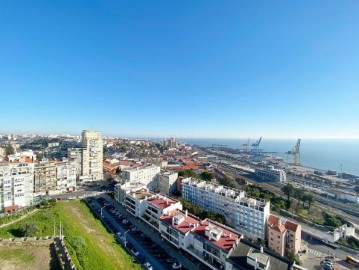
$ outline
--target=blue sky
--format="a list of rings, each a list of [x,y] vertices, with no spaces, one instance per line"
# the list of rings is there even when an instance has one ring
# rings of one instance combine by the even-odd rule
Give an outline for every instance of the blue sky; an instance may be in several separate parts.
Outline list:
[[[108,135],[147,137],[215,137],[240,138],[249,137],[284,138],[327,137],[359,138],[359,15],[359,1],[111,1],[0,1],[0,87],[2,111],[0,133],[66,133],[79,134],[84,129],[97,129]]]

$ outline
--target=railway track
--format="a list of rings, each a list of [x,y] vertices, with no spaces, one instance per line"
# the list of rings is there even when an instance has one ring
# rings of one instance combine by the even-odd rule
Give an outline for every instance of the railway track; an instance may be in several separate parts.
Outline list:
[[[355,224],[359,224],[359,212],[354,207],[350,207],[343,203],[333,201],[329,199],[324,198],[317,194],[311,192],[316,202],[316,206],[322,210],[339,216]],[[282,192],[281,188],[284,184],[276,183],[278,184],[273,184],[258,182],[252,179],[248,178],[237,172],[221,166],[218,167],[228,175],[235,178],[240,177],[245,178],[249,182],[253,183],[267,189],[275,194],[285,197],[287,196]]]

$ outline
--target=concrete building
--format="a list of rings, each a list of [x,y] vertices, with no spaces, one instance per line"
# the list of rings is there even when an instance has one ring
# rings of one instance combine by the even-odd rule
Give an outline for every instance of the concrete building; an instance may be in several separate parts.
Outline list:
[[[122,180],[125,182],[136,182],[140,183],[145,186],[150,190],[154,190],[157,189],[158,184],[157,183],[157,174],[160,173],[160,167],[152,164],[147,164],[147,165],[139,167],[129,168],[122,171]]]
[[[150,192],[145,188],[138,188],[126,193],[121,203],[129,213],[143,221],[159,232],[163,240],[168,242],[177,248],[186,251],[194,256],[211,269],[225,269],[226,261],[227,256],[233,251],[238,244],[242,235],[233,229],[216,222],[209,219],[201,220],[197,217],[192,215],[186,211],[183,211],[181,202],[160,194],[154,194]]]
[[[84,130],[82,133],[82,139],[81,141],[83,150],[82,155],[82,181],[95,181],[103,179],[103,144],[100,131]]]
[[[225,269],[227,256],[233,251],[240,241],[243,236],[239,233],[231,228],[228,227],[209,219],[205,219],[194,225],[188,237],[189,244],[185,246],[185,250],[201,261],[208,267],[215,270],[218,269]]]
[[[241,239],[239,244],[235,248],[228,256],[226,262],[225,270],[247,270],[251,269],[256,270],[291,270],[293,267],[293,262],[291,262],[285,258],[272,252],[271,251],[260,246],[258,246],[245,239]]]
[[[212,211],[224,215],[227,224],[248,237],[254,239],[260,239],[265,240],[266,232],[266,226],[267,218],[270,213],[270,202],[265,202],[265,200],[248,196],[246,192],[234,189],[227,188],[223,186],[217,185],[191,178],[187,178],[182,180],[181,186],[182,196],[185,199],[193,203],[198,204],[206,211]]]
[[[175,139],[173,138],[169,138],[171,139],[167,139],[163,141],[163,144],[162,142],[163,147],[168,148],[177,148],[177,143]]]
[[[54,194],[72,191],[76,190],[77,169],[77,165],[75,162],[61,161],[47,160],[45,159],[35,164],[34,171],[34,184],[33,189],[34,195]]]
[[[331,189],[326,191],[327,196],[333,198],[331,199],[340,200],[348,201],[354,203],[359,204],[359,197],[356,193],[345,192],[341,190]]]
[[[276,169],[272,166],[268,166],[268,168],[264,169],[259,169],[257,168],[255,169],[255,173],[258,179],[262,181],[275,182],[282,182],[286,181],[286,173],[284,170]]]
[[[31,206],[33,202],[33,186],[34,168],[34,164],[32,163],[12,162],[14,163],[0,163],[0,212],[10,212],[17,209],[21,207]]]
[[[157,187],[160,193],[167,195],[168,195],[176,191],[177,189],[177,183],[178,173],[176,172],[165,171],[167,172],[162,172],[157,175],[157,181],[158,187]]]
[[[275,252],[282,256],[286,256],[289,249],[295,254],[299,252],[301,244],[301,225],[295,223],[288,220],[282,219],[280,217],[273,215],[269,215],[267,223],[267,229],[268,247]]]

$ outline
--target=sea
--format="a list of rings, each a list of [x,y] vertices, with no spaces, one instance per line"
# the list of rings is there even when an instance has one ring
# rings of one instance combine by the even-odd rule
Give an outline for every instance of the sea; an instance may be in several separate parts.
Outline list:
[[[359,176],[359,139],[301,139],[300,151],[301,165],[309,167],[324,170],[334,170],[338,172],[350,173]],[[277,152],[276,156],[282,157],[286,162],[290,162],[290,157],[285,153],[293,149],[297,141],[296,139],[262,139],[259,148],[266,152]],[[227,147],[239,149],[243,149],[243,144],[247,142],[248,139],[216,139],[183,138],[175,140],[185,142],[190,144],[194,144],[202,146],[212,146],[213,144],[222,145],[227,145]],[[250,144],[254,143],[256,141],[251,139]]]

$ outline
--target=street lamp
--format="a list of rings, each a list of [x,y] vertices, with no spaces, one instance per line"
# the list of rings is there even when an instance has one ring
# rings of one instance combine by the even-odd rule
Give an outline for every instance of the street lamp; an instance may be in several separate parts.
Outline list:
[[[105,208],[105,206],[104,206],[102,207],[101,208],[101,219],[103,219],[103,208]]]
[[[126,234],[131,230],[129,229],[125,232],[124,233],[124,242],[125,248],[127,246],[126,243]]]

